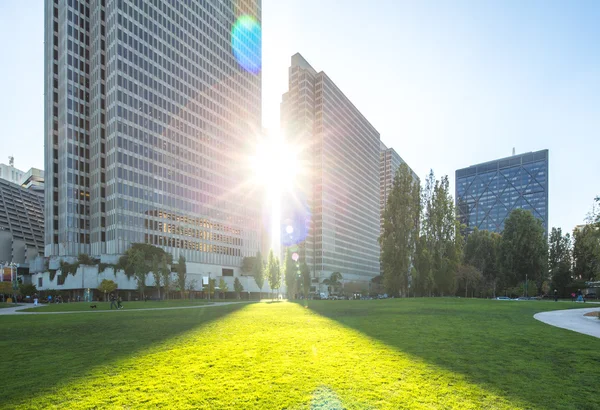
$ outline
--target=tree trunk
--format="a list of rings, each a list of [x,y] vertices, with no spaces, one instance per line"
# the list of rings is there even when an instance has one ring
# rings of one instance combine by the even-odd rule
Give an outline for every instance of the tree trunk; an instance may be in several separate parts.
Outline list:
[[[469,297],[468,296],[468,285],[466,281],[465,283],[465,298]]]

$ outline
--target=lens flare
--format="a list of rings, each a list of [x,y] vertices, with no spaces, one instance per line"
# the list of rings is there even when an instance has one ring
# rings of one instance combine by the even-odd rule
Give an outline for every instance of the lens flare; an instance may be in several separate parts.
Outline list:
[[[292,256],[292,260],[296,262],[297,262],[299,258],[299,254],[297,253],[293,253]]]
[[[252,16],[246,15],[242,15],[236,21],[232,28],[231,37],[231,44],[233,53],[239,65],[245,70],[253,74],[260,73],[262,60],[262,32],[260,24]]]

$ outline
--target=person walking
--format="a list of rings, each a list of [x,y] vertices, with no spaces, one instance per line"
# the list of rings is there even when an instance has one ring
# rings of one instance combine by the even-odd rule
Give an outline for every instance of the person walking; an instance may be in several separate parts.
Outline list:
[[[112,293],[110,296],[111,305],[110,306],[111,311],[113,309],[113,305],[116,309],[118,309],[118,305],[117,305],[115,296]]]
[[[558,294],[556,288],[554,291],[554,301],[557,302],[558,300]]]
[[[34,295],[34,306],[38,306],[38,299],[39,301],[37,293],[35,294]]]
[[[117,300],[117,309],[121,309],[123,308],[122,303],[122,299],[120,295]]]

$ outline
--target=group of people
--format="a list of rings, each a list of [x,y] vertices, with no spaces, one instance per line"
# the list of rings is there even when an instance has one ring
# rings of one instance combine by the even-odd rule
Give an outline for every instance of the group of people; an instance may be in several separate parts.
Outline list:
[[[112,310],[114,306],[117,309],[121,309],[123,308],[122,303],[122,299],[120,295],[117,299],[113,293],[112,295],[111,293],[110,298],[111,303],[110,308]]]
[[[574,302],[581,302],[585,303],[585,299],[581,290],[582,289],[578,289],[576,294],[575,292],[571,293],[571,300]],[[554,293],[554,301],[558,301],[558,292],[555,288]]]

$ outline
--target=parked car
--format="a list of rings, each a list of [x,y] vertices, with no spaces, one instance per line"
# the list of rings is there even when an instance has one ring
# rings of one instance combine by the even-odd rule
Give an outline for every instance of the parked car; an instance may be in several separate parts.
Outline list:
[[[584,296],[586,300],[587,299],[597,299],[597,294],[595,292],[591,292],[589,293]]]
[[[506,296],[500,296],[495,298],[497,299],[495,300],[510,300],[512,299]]]

